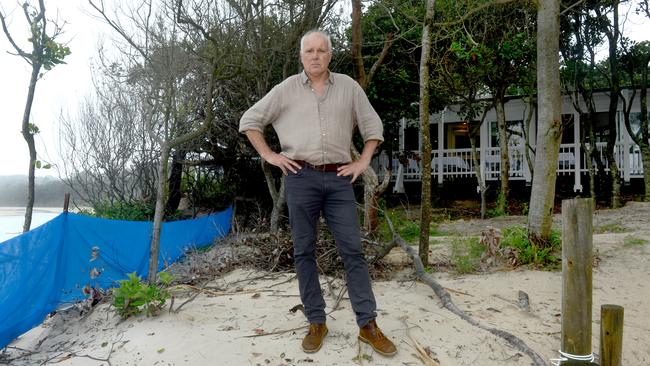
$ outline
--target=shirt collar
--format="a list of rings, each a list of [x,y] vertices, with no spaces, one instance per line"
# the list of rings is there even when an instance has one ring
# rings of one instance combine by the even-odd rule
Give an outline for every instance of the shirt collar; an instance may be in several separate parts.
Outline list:
[[[308,76],[304,70],[303,70],[300,75],[302,83],[305,84],[311,83],[310,82],[310,80]],[[334,84],[334,79],[333,74],[329,69],[328,72],[328,81],[330,84]]]

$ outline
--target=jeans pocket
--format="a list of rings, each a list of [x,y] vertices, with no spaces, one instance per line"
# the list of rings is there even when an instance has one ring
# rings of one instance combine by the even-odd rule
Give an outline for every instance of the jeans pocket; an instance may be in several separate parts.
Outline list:
[[[288,169],[286,178],[293,178],[302,177],[304,173],[304,168],[302,168],[296,170],[296,174],[291,171],[289,170]]]
[[[347,183],[350,183],[351,185],[352,175],[346,176],[342,176],[344,175],[338,176],[337,174],[337,179],[338,179]]]

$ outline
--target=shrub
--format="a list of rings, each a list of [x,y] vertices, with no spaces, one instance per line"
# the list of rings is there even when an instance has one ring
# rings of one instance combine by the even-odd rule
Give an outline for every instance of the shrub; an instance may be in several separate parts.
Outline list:
[[[140,221],[148,221],[153,220],[155,210],[155,206],[142,201],[126,202],[112,202],[104,201],[93,205],[93,212],[83,212],[89,215],[104,218],[117,220]]]
[[[116,220],[139,221],[152,221],[155,213],[155,203],[147,203],[143,201],[121,202],[112,202],[104,201],[94,205],[92,211],[81,211],[81,213],[92,216]],[[180,212],[176,212],[172,214],[166,214],[164,220],[168,221],[177,220],[180,216]]]
[[[113,303],[119,315],[124,318],[144,312],[148,316],[157,315],[164,305],[170,295],[166,288],[172,281],[173,277],[165,272],[158,274],[162,285],[149,284],[142,282],[135,272],[128,274],[128,280],[118,280],[120,286],[113,290],[113,294],[114,298]]]
[[[528,238],[527,228],[518,226],[503,228],[501,246],[514,249],[516,257],[516,264],[522,265],[531,264],[541,267],[554,267],[559,264],[560,259],[557,255],[561,250],[561,235],[558,231],[553,230],[549,239],[548,245],[542,248],[530,242]]]
[[[491,218],[505,216],[506,214],[507,213],[503,210],[495,208],[491,209],[488,209],[486,212],[486,217]]]
[[[220,210],[224,209],[231,205],[234,198],[238,184],[244,184],[244,182],[232,182],[229,178],[213,174],[200,176],[197,180],[191,175],[185,175],[183,182],[183,191],[188,192],[190,201],[195,207],[212,208],[210,209]]]

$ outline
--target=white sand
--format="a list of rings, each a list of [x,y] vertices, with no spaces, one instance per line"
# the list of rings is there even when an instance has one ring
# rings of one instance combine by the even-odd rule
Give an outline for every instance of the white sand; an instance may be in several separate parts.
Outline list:
[[[37,351],[34,355],[12,363],[16,365],[41,364],[46,358],[58,365],[108,365],[102,360],[110,356],[111,365],[418,365],[422,364],[414,355],[411,337],[432,351],[443,366],[464,365],[531,365],[530,359],[503,340],[485,331],[475,328],[443,308],[429,286],[411,281],[386,281],[373,283],[379,309],[378,324],[398,346],[398,354],[390,359],[373,352],[369,346],[357,341],[357,328],[348,300],[342,300],[341,308],[328,315],[329,334],[322,349],[314,354],[305,354],[299,346],[306,329],[301,329],[280,334],[254,337],[259,332],[273,332],[301,327],[307,324],[301,312],[290,313],[289,309],[300,303],[296,280],[290,274],[272,274],[263,279],[249,280],[263,273],[239,269],[211,284],[228,292],[242,291],[224,296],[200,295],[181,309],[180,313],[170,314],[166,308],[160,316],[151,318],[140,316],[121,322],[109,305],[101,305],[85,319],[50,321],[21,337],[12,346]],[[515,270],[460,276],[438,273],[433,275],[442,285],[452,290],[451,295],[457,305],[483,324],[511,332],[522,339],[546,360],[556,356],[560,345],[561,272]],[[594,272],[593,295],[593,351],[598,354],[600,305],[610,303],[625,306],[625,318],[623,364],[633,366],[650,365],[650,267],[647,263],[650,252],[650,231],[639,230],[632,233],[594,235],[594,246],[602,260]],[[518,290],[524,290],[530,297],[530,312],[517,307]],[[648,240],[645,245],[623,244],[627,235]],[[328,305],[336,303],[322,279]],[[400,257],[399,249],[391,257]],[[185,299],[175,300],[175,307]]]

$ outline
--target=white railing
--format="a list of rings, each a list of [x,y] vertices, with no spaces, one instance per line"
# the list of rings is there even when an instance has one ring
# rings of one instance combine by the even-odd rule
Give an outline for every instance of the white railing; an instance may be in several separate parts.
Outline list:
[[[432,167],[431,174],[440,181],[450,177],[471,177],[475,175],[475,168],[470,149],[446,149],[432,152]],[[421,159],[418,151],[394,152],[392,159],[392,180],[397,179],[400,173],[403,181],[421,181]],[[585,151],[581,151],[579,169],[576,168],[576,149],[574,144],[561,144],[558,157],[557,175],[563,175],[578,174],[587,172]],[[627,165],[630,177],[642,177],[643,169],[640,151],[638,145],[628,145],[629,154],[625,163],[624,145],[616,145],[615,154],[621,175],[625,174],[624,169]],[[498,180],[500,176],[500,148],[476,149],[479,155],[478,160],[481,165],[481,171],[486,180]],[[509,150],[510,164],[509,175],[511,180],[525,180],[530,181],[531,177],[523,146],[510,146]],[[385,169],[389,166],[387,153],[383,152],[372,163],[373,168],[381,175],[385,174]],[[605,143],[597,143],[596,147],[598,156],[605,166],[605,171],[609,170],[608,163],[605,157]],[[596,162],[592,160],[596,168]]]

